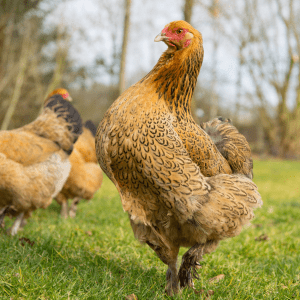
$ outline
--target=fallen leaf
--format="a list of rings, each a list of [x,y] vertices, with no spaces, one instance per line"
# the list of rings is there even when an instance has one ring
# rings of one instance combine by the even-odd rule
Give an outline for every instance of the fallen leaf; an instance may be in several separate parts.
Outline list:
[[[209,282],[217,282],[225,278],[225,275],[223,274],[219,274],[221,275],[218,275],[214,277],[209,279]]]
[[[134,294],[128,295],[124,298],[127,300],[138,300],[137,296],[133,293]]]
[[[260,235],[259,237],[255,238],[255,241],[265,241],[269,240],[269,237],[265,234]]]
[[[23,238],[19,238],[19,241],[21,241],[21,245],[24,246],[25,246],[25,243],[27,243],[31,246],[33,246],[35,242],[34,242],[29,239],[25,237],[21,237]]]
[[[261,228],[262,226],[262,224],[253,224],[253,227],[256,228]]]
[[[86,231],[86,233],[87,235],[92,236],[92,232],[90,231]]]
[[[212,290],[208,290],[206,293],[206,298],[204,299],[209,299],[210,296],[214,294],[214,291]],[[205,290],[203,289],[199,290],[194,290],[194,293],[197,294],[201,294],[205,293]]]
[[[199,290],[194,290],[194,293],[197,294],[202,294],[206,291],[203,289]]]
[[[282,286],[281,284],[282,289],[288,289],[288,287],[282,284]]]

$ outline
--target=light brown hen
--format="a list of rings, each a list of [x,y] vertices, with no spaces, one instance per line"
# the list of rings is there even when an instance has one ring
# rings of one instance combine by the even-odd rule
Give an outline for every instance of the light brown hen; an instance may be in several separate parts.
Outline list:
[[[64,100],[61,96],[55,95],[49,99],[41,115],[33,122],[15,130],[5,131],[0,131],[0,224],[3,220],[5,215],[17,216],[16,220],[10,231],[12,235],[16,234],[23,219],[29,217],[32,211],[38,208],[46,208],[60,191],[68,177],[71,167],[69,160],[69,156],[73,149],[73,145],[82,131],[82,125],[80,115],[69,102]]]
[[[192,271],[204,254],[212,252],[217,246],[220,240],[238,235],[244,225],[254,217],[253,209],[262,205],[261,198],[256,186],[241,167],[237,168],[218,150],[217,146],[207,133],[194,122],[191,115],[191,100],[203,58],[203,44],[201,34],[184,20],[168,23],[154,41],[164,41],[168,47],[150,73],[123,93],[108,110],[98,128],[96,136],[96,153],[101,167],[118,189],[124,210],[128,212],[135,237],[141,242],[147,243],[168,267],[166,278],[167,282],[166,289],[168,296],[179,292],[178,282],[182,287],[193,286]],[[179,250],[182,247],[192,247],[185,253],[178,274],[176,263]]]

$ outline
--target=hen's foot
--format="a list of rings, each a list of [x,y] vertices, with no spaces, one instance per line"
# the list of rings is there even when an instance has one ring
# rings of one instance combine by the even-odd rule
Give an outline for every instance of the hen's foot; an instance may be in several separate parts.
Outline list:
[[[181,266],[178,275],[179,279],[181,288],[183,288],[187,286],[191,288],[194,288],[193,278],[199,279],[199,276],[196,270],[200,265],[198,261],[202,259],[204,245],[202,244],[197,244],[191,248],[183,255],[182,260]]]

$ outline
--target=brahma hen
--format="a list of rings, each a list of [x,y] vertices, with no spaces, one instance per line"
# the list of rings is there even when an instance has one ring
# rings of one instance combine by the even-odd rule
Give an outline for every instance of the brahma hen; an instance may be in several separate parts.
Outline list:
[[[193,287],[192,272],[204,254],[212,252],[217,246],[220,240],[238,235],[243,227],[254,217],[253,209],[262,206],[262,201],[255,184],[241,172],[232,169],[229,163],[206,132],[195,123],[191,115],[191,100],[203,58],[203,44],[201,34],[184,20],[168,23],[154,41],[164,41],[168,47],[152,70],[141,80],[129,88],[112,104],[99,125],[96,136],[96,151],[98,160],[102,169],[115,184],[119,192],[124,210],[128,212],[135,237],[141,242],[148,244],[168,267],[166,291],[168,295],[179,293],[179,285]],[[191,247],[183,256],[181,266],[178,273],[176,263],[180,247]]]
[[[63,218],[67,218],[68,216],[75,217],[78,203],[82,199],[89,200],[93,198],[95,193],[101,186],[103,178],[102,171],[97,161],[95,146],[95,139],[96,127],[91,120],[87,120],[84,124],[82,133],[74,145],[74,149],[69,158],[71,165],[71,170],[68,179],[60,192],[54,199],[62,206],[61,215]],[[49,94],[45,102],[46,104],[50,96],[57,94],[61,95],[65,99],[69,101],[73,101],[66,89],[60,88]],[[68,199],[73,199],[70,210],[68,208]]]
[[[71,167],[69,156],[73,150],[73,146],[82,131],[82,124],[80,115],[73,106],[59,95],[54,95],[49,99],[42,112],[35,121],[20,128],[8,131],[0,131],[0,223],[5,215],[16,216],[16,220],[10,230],[11,235],[16,234],[21,223],[24,217],[28,218],[33,210],[40,208],[46,208],[60,191],[67,180]]]

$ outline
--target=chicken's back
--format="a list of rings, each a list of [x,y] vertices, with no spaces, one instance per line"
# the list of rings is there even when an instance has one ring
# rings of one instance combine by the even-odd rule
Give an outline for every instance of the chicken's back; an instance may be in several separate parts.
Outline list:
[[[50,155],[60,149],[58,145],[50,140],[39,136],[29,131],[12,130],[10,131],[0,131],[0,153],[6,154],[6,157],[12,160],[25,166],[45,161],[48,157]]]
[[[92,133],[88,128],[83,127],[83,132],[79,137],[77,141],[74,146],[81,154],[82,155],[85,162],[90,162],[97,163],[97,160],[95,146],[95,138]]]

